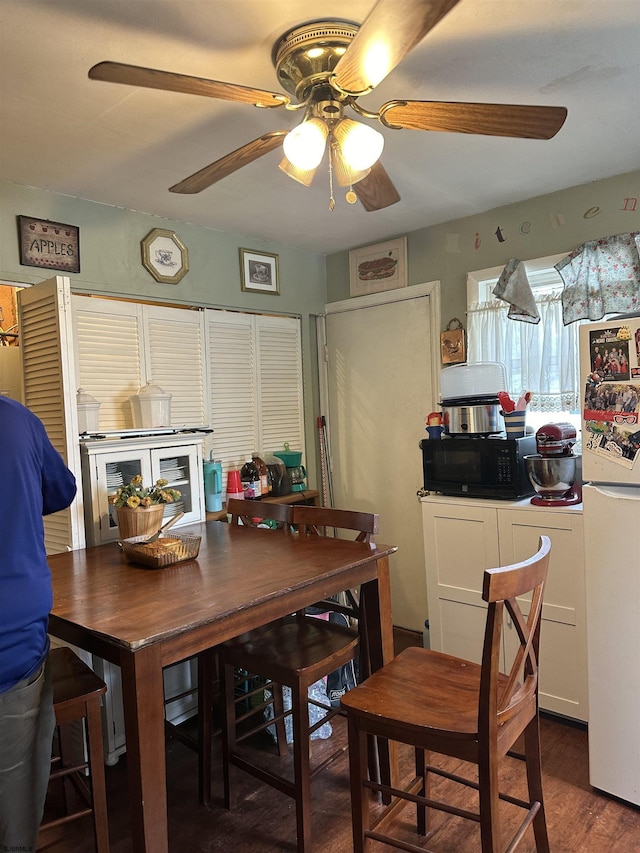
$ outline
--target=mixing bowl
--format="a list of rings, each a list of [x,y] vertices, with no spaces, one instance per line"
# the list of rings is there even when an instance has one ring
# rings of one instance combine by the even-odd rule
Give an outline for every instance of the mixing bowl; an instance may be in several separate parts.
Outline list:
[[[572,455],[553,457],[546,457],[539,454],[524,456],[527,474],[537,494],[547,500],[557,500],[562,498],[572,489],[576,475],[576,457]]]

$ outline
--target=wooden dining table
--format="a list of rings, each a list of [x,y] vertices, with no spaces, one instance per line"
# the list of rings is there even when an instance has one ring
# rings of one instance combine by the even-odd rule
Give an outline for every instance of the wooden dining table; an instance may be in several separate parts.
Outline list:
[[[366,634],[367,668],[373,672],[393,657],[393,646],[388,557],[397,547],[329,538],[277,535],[266,529],[233,526],[215,521],[181,527],[179,531],[202,536],[198,558],[161,569],[151,569],[128,563],[116,542],[49,556],[53,582],[53,607],[48,628],[51,634],[121,667],[122,678],[132,842],[134,853],[168,853],[163,668],[201,653],[233,637],[347,589],[360,588],[362,612],[360,631]]]

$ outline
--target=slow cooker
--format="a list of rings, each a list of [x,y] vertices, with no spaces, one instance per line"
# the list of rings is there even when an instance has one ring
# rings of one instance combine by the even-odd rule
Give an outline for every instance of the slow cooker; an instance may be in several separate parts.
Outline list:
[[[505,370],[503,363],[489,362],[479,362],[443,368],[440,377],[442,414],[445,433],[450,436],[459,436],[463,435],[484,436],[503,432],[503,426],[500,414],[500,405],[497,394],[506,387]]]
[[[442,411],[445,434],[452,436],[459,435],[467,435],[482,436],[502,432],[503,427],[500,415],[501,408],[497,396],[482,396],[442,400]]]

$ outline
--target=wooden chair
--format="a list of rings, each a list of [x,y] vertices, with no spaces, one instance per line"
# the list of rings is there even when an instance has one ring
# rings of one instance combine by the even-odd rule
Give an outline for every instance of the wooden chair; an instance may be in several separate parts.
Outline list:
[[[300,504],[293,507],[293,523],[301,535],[327,535],[327,529],[333,529],[337,534],[338,530],[357,531],[356,541],[371,542],[374,535],[379,532],[379,514],[323,507],[319,507]]]
[[[268,520],[276,523],[276,529],[289,533],[292,520],[292,506],[285,504],[280,504],[256,500],[228,499],[227,504],[227,514],[231,516],[230,524],[241,524],[245,526],[256,527],[263,520]]]
[[[541,536],[538,554],[520,564],[484,571],[483,596],[488,606],[481,665],[434,651],[417,648],[407,649],[343,698],[348,720],[354,852],[363,853],[370,838],[401,850],[423,853],[428,849],[390,836],[390,824],[396,812],[410,801],[417,805],[417,833],[430,839],[437,829],[429,828],[427,809],[437,809],[480,822],[481,853],[501,852],[499,798],[526,809],[526,816],[506,849],[515,850],[529,825],[533,823],[537,852],[549,853],[542,787],[538,711],[538,658],[540,622],[550,549],[550,538]],[[368,781],[366,769],[366,739],[369,733],[415,747],[416,777],[402,789]],[[498,792],[498,764],[523,733],[529,802]],[[430,798],[430,775],[434,773],[479,790],[479,812],[472,812]],[[478,783],[425,764],[430,751],[478,765]],[[499,672],[504,611],[512,618],[519,643],[512,665],[506,674]],[[392,795],[391,805],[370,825],[369,804],[371,790]],[[518,599],[531,593],[528,616],[523,616]]]
[[[342,746],[315,767],[311,767],[311,734],[341,710],[322,703],[326,715],[311,726],[309,718],[309,688],[316,682],[355,658],[358,647],[358,633],[349,627],[309,616],[301,612],[245,634],[219,647],[225,708],[223,728],[223,772],[226,808],[234,808],[235,798],[231,767],[237,767],[293,798],[296,805],[297,849],[300,853],[311,850],[311,808],[310,785],[312,778],[346,750]],[[291,714],[293,730],[293,779],[254,763],[238,749],[239,743],[259,728],[266,728],[266,722],[239,738],[236,730],[237,718],[235,707],[240,700],[235,694],[233,672],[239,670],[270,681],[270,691],[274,699],[274,723],[282,725],[285,717]],[[300,536],[314,535],[327,526],[355,530],[368,541],[378,528],[378,516],[316,507],[293,506],[292,525],[298,527]],[[289,686],[291,693],[291,709],[284,711],[281,686]],[[281,755],[289,751],[279,729],[278,744]],[[343,610],[336,601],[322,602],[322,608]]]
[[[171,701],[197,692],[198,702],[198,730],[196,736],[168,722],[165,725],[170,735],[191,748],[197,751],[199,763],[199,801],[206,805],[211,802],[212,780],[212,743],[219,730],[214,730],[213,718],[216,695],[216,684],[219,680],[218,649],[214,648],[201,653],[197,656],[198,670],[198,681],[197,686],[176,697],[172,697]],[[241,524],[251,527],[256,527],[260,520],[267,518],[276,522],[276,529],[289,533],[292,515],[290,506],[264,502],[235,499],[229,499],[227,503],[227,512],[231,517],[231,524]],[[278,721],[277,730],[278,743],[286,750],[284,722]]]
[[[53,828],[92,813],[95,850],[99,853],[109,853],[109,844],[101,717],[101,697],[107,692],[105,683],[67,647],[52,648],[49,654],[52,682],[54,707],[58,738],[58,754],[52,760],[50,783],[62,779],[66,812],[63,816],[43,821],[41,830]],[[82,720],[88,759],[78,758],[78,747],[74,750],[72,741],[71,724]],[[74,811],[69,811],[72,793],[77,794],[84,804]],[[89,769],[89,785],[84,774]]]

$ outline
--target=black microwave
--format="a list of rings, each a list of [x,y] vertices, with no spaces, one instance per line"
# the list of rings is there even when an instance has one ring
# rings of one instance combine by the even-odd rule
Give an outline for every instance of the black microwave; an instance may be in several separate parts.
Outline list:
[[[493,499],[516,500],[533,494],[534,490],[526,472],[524,457],[537,453],[535,435],[529,435],[522,438],[510,439],[499,437],[474,437],[468,436],[444,437],[440,440],[424,439],[420,442],[423,462],[424,490],[451,496],[471,497]]]

